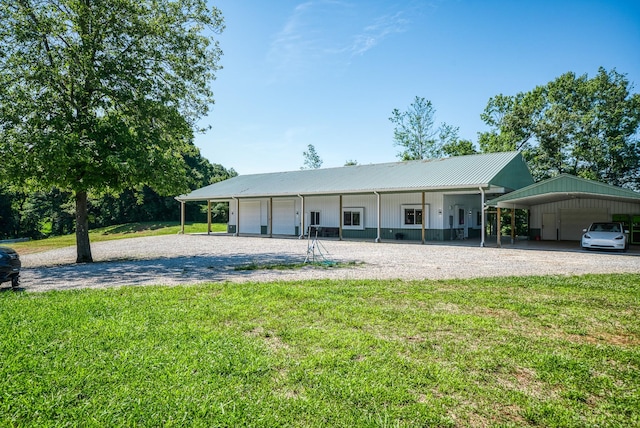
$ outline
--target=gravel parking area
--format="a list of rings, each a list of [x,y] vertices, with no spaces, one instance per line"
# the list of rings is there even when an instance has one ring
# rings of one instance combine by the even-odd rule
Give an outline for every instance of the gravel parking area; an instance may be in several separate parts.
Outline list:
[[[442,279],[503,276],[550,275],[569,275],[591,273],[640,273],[640,254],[587,252],[579,249],[559,249],[532,246],[523,248],[506,245],[502,248],[488,247],[483,248],[469,243],[453,245],[446,243],[420,245],[415,243],[380,243],[328,240],[321,240],[316,246],[331,261],[348,263],[357,262],[347,267],[321,268],[311,266],[299,269],[283,270],[234,270],[235,267],[248,264],[297,263],[304,261],[309,244],[307,240],[277,238],[241,237],[215,235],[178,235],[138,238],[95,243],[91,245],[95,263],[75,265],[75,247],[22,256],[21,286],[27,291],[39,291],[120,286],[193,284],[205,282],[284,281],[327,278],[332,279]]]

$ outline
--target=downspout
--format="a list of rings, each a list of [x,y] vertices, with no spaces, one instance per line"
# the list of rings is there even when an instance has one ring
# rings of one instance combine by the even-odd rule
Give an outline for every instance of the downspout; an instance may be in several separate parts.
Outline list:
[[[236,207],[236,229],[234,235],[235,236],[239,236],[240,222],[240,209],[239,200],[236,196],[231,198],[235,201]]]
[[[300,220],[300,232],[299,239],[303,239],[305,235],[304,230],[305,226],[304,219],[305,215],[304,214],[304,196],[300,195],[297,196],[300,197],[301,201]]]
[[[374,191],[374,194],[377,195],[377,236],[375,240],[376,244],[377,243],[381,242],[381,195],[376,191]]]
[[[484,190],[481,186],[480,188],[481,198],[481,213],[482,211],[481,220],[481,241],[480,245],[481,247],[485,247],[485,223],[486,213],[485,211],[487,207],[485,207],[485,195]]]

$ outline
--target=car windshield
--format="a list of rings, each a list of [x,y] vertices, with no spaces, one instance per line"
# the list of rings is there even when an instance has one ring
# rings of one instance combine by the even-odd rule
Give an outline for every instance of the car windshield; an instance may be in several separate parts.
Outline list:
[[[595,223],[591,225],[590,231],[597,232],[603,232],[620,233],[621,231],[619,225],[615,223]]]

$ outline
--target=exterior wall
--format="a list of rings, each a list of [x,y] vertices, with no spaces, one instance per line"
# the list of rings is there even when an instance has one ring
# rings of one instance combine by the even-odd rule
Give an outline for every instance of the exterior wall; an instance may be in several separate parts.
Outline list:
[[[299,235],[303,214],[305,231],[311,226],[311,212],[320,213],[318,227],[338,229],[342,218],[340,210],[340,196],[304,196],[304,213],[302,213],[302,202],[300,197],[272,198],[274,208],[269,208],[270,198],[240,200],[240,234],[250,233],[269,235],[269,213],[273,212],[274,219],[272,219],[273,234]],[[446,240],[459,238],[460,230],[467,238],[480,236],[480,226],[477,215],[481,210],[481,195],[431,193],[427,192],[425,196],[425,240]],[[381,208],[380,237],[384,240],[422,240],[422,224],[410,225],[404,224],[405,209],[420,209],[422,205],[422,193],[380,194]],[[378,197],[376,194],[342,195],[342,210],[352,210],[362,213],[362,223],[360,227],[343,227],[342,234],[344,238],[372,240],[376,238],[378,233]],[[238,221],[237,200],[230,200],[228,233],[236,233]],[[277,217],[279,210],[286,205],[296,212],[288,214],[293,224],[284,230]],[[247,209],[260,211],[253,213],[246,213]],[[247,224],[250,220],[260,224]],[[450,215],[453,223],[450,227],[449,220]]]
[[[555,215],[558,231],[557,237],[561,240],[566,239],[568,234],[563,232],[563,226],[561,222],[562,215],[565,216],[573,210],[578,212],[581,211],[591,210],[598,217],[606,217],[604,218],[594,218],[587,221],[589,223],[595,221],[611,221],[614,214],[640,215],[640,204],[597,199],[570,199],[562,201],[532,206],[530,210],[530,233],[532,238],[537,239],[542,236],[543,218],[543,214],[551,214]],[[574,235],[567,239],[576,239]],[[590,224],[586,224],[582,227],[586,228]]]

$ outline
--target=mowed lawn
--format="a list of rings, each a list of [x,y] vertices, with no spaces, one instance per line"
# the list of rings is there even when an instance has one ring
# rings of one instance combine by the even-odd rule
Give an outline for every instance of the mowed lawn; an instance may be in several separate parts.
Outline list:
[[[640,274],[405,282],[401,281],[323,281],[276,283],[215,284],[180,287],[136,287],[40,293],[0,292],[0,426],[249,426],[256,427],[517,426],[574,427],[595,426],[640,426]]]

